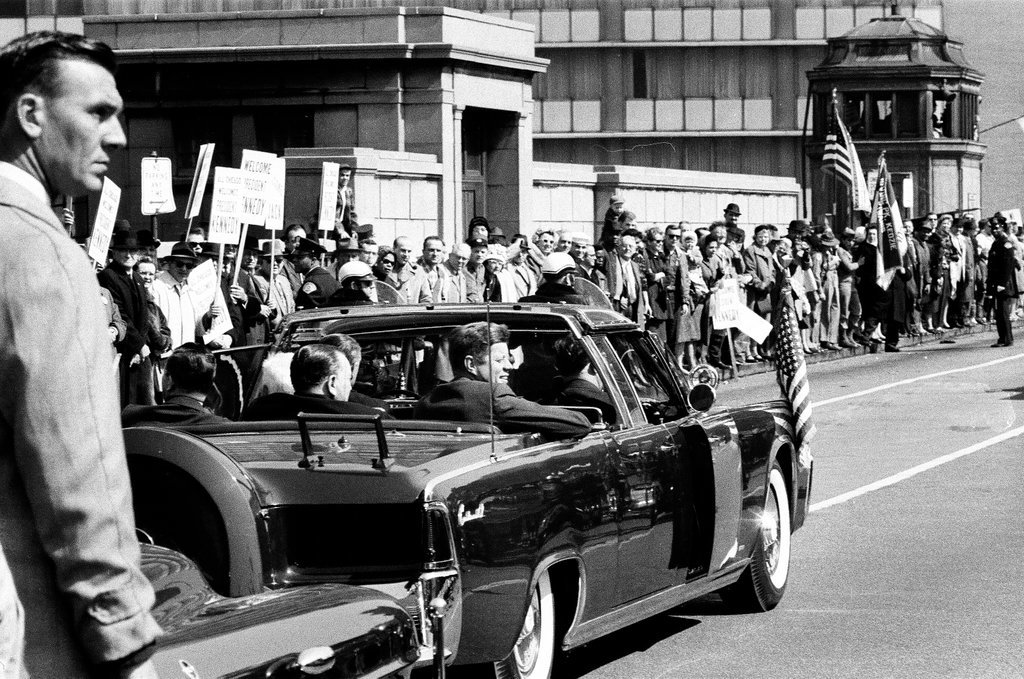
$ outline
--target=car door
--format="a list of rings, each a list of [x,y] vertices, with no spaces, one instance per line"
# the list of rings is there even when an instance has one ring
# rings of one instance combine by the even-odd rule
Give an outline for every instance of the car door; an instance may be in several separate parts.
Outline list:
[[[677,447],[668,428],[659,419],[664,403],[678,406],[663,372],[657,370],[648,349],[642,345],[640,333],[619,333],[594,337],[595,345],[625,405],[625,418],[611,434],[610,448],[616,474],[618,521],[617,603],[622,604],[677,584],[679,580],[673,555],[676,517],[676,488],[674,480],[678,474],[673,454]]]

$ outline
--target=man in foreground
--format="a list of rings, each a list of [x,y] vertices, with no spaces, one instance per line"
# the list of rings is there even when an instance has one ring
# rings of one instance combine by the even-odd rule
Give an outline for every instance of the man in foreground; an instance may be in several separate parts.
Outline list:
[[[550,440],[585,436],[591,429],[588,419],[580,413],[553,406],[543,406],[517,396],[508,385],[509,372],[512,368],[508,346],[509,332],[506,326],[482,321],[461,326],[453,330],[449,338],[449,355],[455,379],[451,382],[437,386],[417,403],[416,418],[423,419],[492,423],[505,433],[538,432]]]
[[[122,413],[122,423],[124,427],[152,425],[153,426],[227,423],[227,419],[215,414],[204,405],[214,391],[214,380],[216,372],[216,357],[204,346],[197,343],[187,343],[177,348],[168,359],[165,372],[167,396],[162,404],[148,406],[128,405]]]
[[[129,482],[119,418],[119,399],[110,359],[109,338],[99,299],[99,287],[85,252],[69,238],[50,207],[64,197],[99,192],[113,152],[127,143],[117,116],[123,105],[114,80],[114,57],[108,46],[77,35],[40,31],[17,39],[0,49],[0,221],[6,238],[19,246],[0,249],[0,411],[0,677],[112,677],[149,678],[157,676],[147,660],[161,631],[149,612],[154,602],[153,590],[140,569]],[[37,262],[47,261],[47,273],[41,276]]]

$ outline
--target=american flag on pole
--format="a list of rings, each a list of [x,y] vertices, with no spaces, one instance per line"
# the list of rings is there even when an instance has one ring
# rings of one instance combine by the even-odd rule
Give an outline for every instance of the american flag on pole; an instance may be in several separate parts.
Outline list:
[[[793,414],[793,426],[794,440],[799,456],[799,464],[804,467],[809,467],[812,460],[810,442],[817,431],[812,420],[812,409],[807,371],[796,310],[794,304],[792,289],[788,273],[783,271],[784,280],[775,319],[774,329],[776,340],[775,350],[777,379],[784,398],[788,401]]]
[[[828,174],[832,174],[851,187],[851,200],[854,209],[864,212],[871,212],[871,203],[859,157],[855,147],[837,109],[834,94],[830,110],[830,127],[826,139],[822,161],[822,171]]]

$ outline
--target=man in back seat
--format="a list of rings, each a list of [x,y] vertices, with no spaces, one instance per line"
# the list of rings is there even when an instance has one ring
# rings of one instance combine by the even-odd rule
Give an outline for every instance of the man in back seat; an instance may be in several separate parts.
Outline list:
[[[242,420],[254,421],[295,419],[299,412],[322,414],[382,414],[381,410],[348,401],[352,386],[352,368],[344,353],[336,346],[325,344],[310,344],[299,349],[292,359],[290,369],[291,380],[295,394],[273,393],[260,397],[250,405],[243,415]],[[384,413],[385,418],[391,417]]]
[[[516,396],[507,383],[511,364],[508,345],[509,333],[507,326],[486,322],[477,322],[457,327],[449,337],[449,354],[455,378],[452,382],[439,385],[418,402],[415,418],[491,423],[506,433],[536,432],[550,439],[559,439],[583,436],[591,430],[589,420],[580,413],[554,406],[544,406]]]

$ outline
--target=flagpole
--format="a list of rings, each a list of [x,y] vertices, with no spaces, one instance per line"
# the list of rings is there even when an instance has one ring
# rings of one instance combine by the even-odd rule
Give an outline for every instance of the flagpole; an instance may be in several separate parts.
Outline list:
[[[836,173],[832,172],[831,177],[832,199],[831,203],[832,207],[831,214],[834,223],[837,213],[837,180]],[[832,107],[832,116],[830,129],[834,135],[837,129],[836,118],[838,114],[837,105],[837,90],[834,86],[831,93],[832,97],[831,103]],[[832,224],[833,231],[835,231],[835,223]]]

